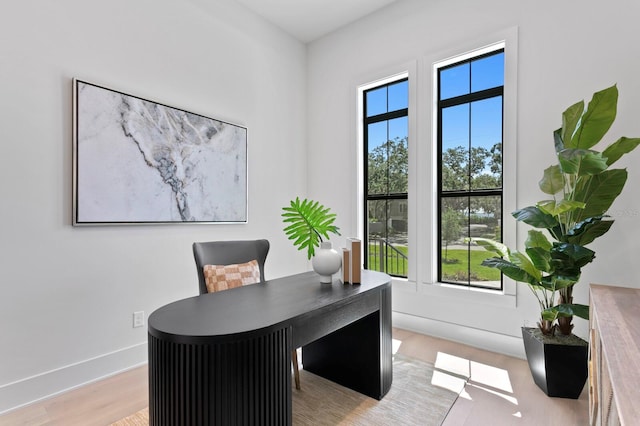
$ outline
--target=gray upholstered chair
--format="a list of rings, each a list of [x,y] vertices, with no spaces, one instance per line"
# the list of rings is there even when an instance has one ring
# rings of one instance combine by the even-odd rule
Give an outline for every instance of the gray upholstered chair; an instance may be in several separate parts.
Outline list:
[[[205,271],[206,265],[221,266],[244,264],[256,260],[259,268],[259,279],[256,275],[250,276],[239,285],[251,284],[265,281],[264,274],[264,265],[270,246],[269,241],[264,239],[258,240],[229,241],[195,242],[193,245],[193,250],[197,271],[199,283],[199,294],[205,294],[211,291],[218,291],[229,287],[225,286],[219,288],[213,285],[207,286],[207,278],[204,273],[209,274],[211,270]],[[296,389],[300,389],[300,383],[297,352],[294,348],[292,352],[292,359]]]

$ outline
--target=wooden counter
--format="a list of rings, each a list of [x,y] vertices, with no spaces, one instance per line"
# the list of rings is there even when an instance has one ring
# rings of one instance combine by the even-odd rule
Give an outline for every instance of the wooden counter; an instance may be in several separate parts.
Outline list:
[[[590,420],[591,425],[636,425],[640,419],[640,289],[598,285],[592,284],[590,288],[590,321],[589,398]]]

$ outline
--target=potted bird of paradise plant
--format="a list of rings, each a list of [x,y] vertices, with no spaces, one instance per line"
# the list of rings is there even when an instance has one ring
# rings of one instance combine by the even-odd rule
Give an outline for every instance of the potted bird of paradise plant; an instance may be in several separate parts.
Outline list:
[[[589,318],[589,306],[573,302],[573,288],[580,280],[582,268],[595,260],[595,252],[586,246],[609,231],[614,222],[606,213],[624,188],[628,176],[627,169],[610,167],[624,155],[634,150],[640,143],[640,138],[621,137],[600,152],[594,149],[608,131],[615,120],[617,112],[618,89],[615,85],[594,94],[586,109],[583,101],[575,103],[562,113],[562,126],[553,133],[557,163],[545,169],[538,188],[548,196],[534,205],[520,209],[512,213],[515,219],[533,227],[528,233],[523,252],[512,250],[500,242],[481,238],[471,238],[474,242],[498,255],[483,261],[482,265],[497,268],[508,277],[527,284],[540,304],[540,316],[537,329],[522,327],[528,362],[536,384],[550,396],[578,398],[587,378],[587,344],[572,334],[572,317]],[[557,353],[557,361],[549,358]]]

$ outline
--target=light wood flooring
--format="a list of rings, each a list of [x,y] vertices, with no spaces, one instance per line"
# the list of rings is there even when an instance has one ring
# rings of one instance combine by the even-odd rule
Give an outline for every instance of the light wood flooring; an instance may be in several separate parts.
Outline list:
[[[547,397],[534,383],[526,360],[482,350],[465,345],[403,330],[394,329],[394,339],[401,341],[399,352],[435,364],[436,369],[465,374],[470,373],[470,378],[464,390],[453,406],[442,426],[465,426],[488,425],[492,426],[515,425],[537,426],[542,425],[557,426],[588,425],[588,389],[586,385],[578,400]]]
[[[526,361],[441,339],[394,328],[394,339],[400,353],[435,364],[436,369],[470,375],[470,380],[447,416],[443,426],[512,425],[588,425],[588,392],[586,388],[577,400],[547,397],[533,382]],[[0,425],[18,425],[41,426],[47,425],[82,426],[104,426],[134,413],[148,405],[147,367],[140,367],[30,405],[0,416]],[[420,425],[420,419],[416,419],[415,425]]]

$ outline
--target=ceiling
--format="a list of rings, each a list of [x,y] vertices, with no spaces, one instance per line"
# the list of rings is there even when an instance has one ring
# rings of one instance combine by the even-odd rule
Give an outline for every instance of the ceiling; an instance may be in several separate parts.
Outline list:
[[[236,0],[304,43],[310,42],[392,3],[398,0]]]

